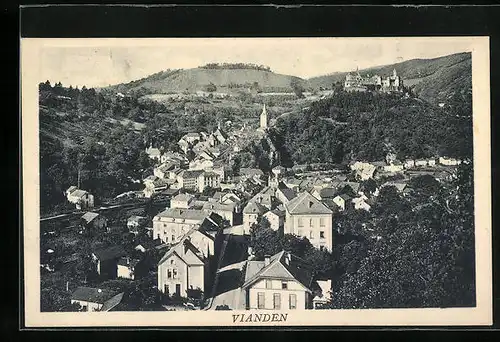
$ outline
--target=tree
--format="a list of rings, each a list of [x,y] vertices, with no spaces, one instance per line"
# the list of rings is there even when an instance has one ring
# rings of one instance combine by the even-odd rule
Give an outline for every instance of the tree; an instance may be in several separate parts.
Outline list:
[[[397,195],[393,189],[384,189],[376,200],[380,210],[362,221],[367,233],[362,239],[338,245],[334,253],[336,272],[332,308],[350,308],[463,307],[475,305],[473,204],[473,190],[471,172],[465,167],[458,172],[457,179],[451,182],[443,192],[436,188],[433,201],[429,202],[428,198],[420,196],[411,199],[411,210],[407,207],[407,203]],[[421,179],[417,183],[429,184]],[[459,201],[452,200],[460,197]]]
[[[208,92],[216,92],[217,90],[217,89],[216,85],[211,82],[210,83],[210,84],[205,87],[205,90]]]
[[[303,94],[304,90],[304,89],[302,85],[298,79],[293,77],[290,83],[290,86],[294,92],[297,97],[302,98],[305,96]]]

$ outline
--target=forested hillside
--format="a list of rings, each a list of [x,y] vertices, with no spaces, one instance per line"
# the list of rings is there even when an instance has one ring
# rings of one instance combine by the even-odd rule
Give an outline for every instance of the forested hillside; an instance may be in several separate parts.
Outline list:
[[[402,77],[405,85],[414,87],[413,90],[418,97],[433,103],[446,102],[450,96],[457,92],[464,95],[469,95],[472,88],[472,84],[471,53],[466,52],[430,59],[415,59],[389,65],[360,70],[361,75],[372,74],[377,74],[383,77],[390,75],[394,69],[397,71],[398,75]],[[309,87],[316,88],[320,87],[329,88],[337,82],[343,82],[348,72],[344,72],[307,79]]]
[[[59,83],[53,86],[48,83],[42,83],[39,88],[40,158],[40,194],[41,211],[56,210],[55,206],[64,204],[63,192],[70,186],[77,184],[78,170],[80,170],[81,187],[93,193],[99,201],[111,198],[124,191],[135,189],[137,185],[133,180],[141,180],[143,172],[150,166],[150,160],[144,150],[152,141],[159,146],[174,146],[180,135],[170,113],[161,105],[152,101],[144,103],[135,98],[118,98],[113,94],[99,93],[92,89],[65,88]]]
[[[282,155],[282,162],[286,164],[299,163],[325,162],[340,163],[355,160],[383,160],[387,152],[395,152],[400,159],[440,156],[467,157],[472,156],[472,124],[470,106],[458,95],[450,100],[450,106],[441,108],[421,100],[396,94],[356,93],[339,92],[332,97],[315,102],[306,110],[301,113],[294,113],[279,119],[271,131],[271,136]]]

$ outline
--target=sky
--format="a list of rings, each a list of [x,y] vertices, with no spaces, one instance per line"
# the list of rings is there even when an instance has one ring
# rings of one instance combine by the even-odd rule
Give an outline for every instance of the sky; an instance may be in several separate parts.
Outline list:
[[[98,87],[136,80],[166,69],[184,69],[193,68],[212,62],[240,62],[267,65],[273,72],[306,78],[333,73],[396,63],[416,58],[433,58],[461,52],[472,52],[473,37],[423,37],[421,38],[184,38],[152,39],[44,39],[39,54],[39,74],[40,82],[48,80],[52,83],[60,82],[65,86],[77,86]]]

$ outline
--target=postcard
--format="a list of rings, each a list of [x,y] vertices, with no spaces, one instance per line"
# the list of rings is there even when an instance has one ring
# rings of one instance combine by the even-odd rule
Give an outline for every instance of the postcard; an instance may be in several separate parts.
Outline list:
[[[26,327],[133,327],[371,326],[451,326],[492,324],[492,292],[489,37],[435,37],[334,38],[177,38],[21,39],[24,295]]]

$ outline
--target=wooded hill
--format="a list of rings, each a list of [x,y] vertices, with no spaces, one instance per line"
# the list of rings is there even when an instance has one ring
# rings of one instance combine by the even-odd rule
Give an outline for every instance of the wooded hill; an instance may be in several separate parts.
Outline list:
[[[466,111],[471,105],[466,105],[459,95],[449,100],[454,106],[440,108],[417,98],[408,98],[398,94],[351,93],[341,92],[334,96],[313,103],[309,109],[291,114],[278,120],[270,133],[275,145],[281,152],[281,160],[284,164],[325,162],[336,163],[349,162],[353,160],[383,160],[388,152],[395,152],[400,159],[445,156],[464,158],[472,156],[472,127],[471,112]]]
[[[421,98],[435,103],[442,102],[446,102],[453,93],[458,92],[464,96],[471,94],[472,88],[472,66],[471,53],[466,52],[430,59],[413,59],[399,63],[359,70],[362,76],[378,74],[383,77],[391,74],[395,68],[398,75],[402,77],[404,84],[408,86],[413,86],[413,91]],[[314,88],[320,87],[329,88],[335,83],[339,82],[343,83],[347,72],[321,76],[312,78],[308,80],[308,86]]]
[[[202,90],[233,93],[251,88],[264,92],[292,92],[292,81],[300,84],[304,89],[312,91],[322,88],[331,89],[334,84],[343,82],[348,72],[341,72],[307,79],[275,73],[266,67],[240,63],[228,64],[220,64],[212,63],[198,68],[170,70],[162,71],[138,80],[127,83],[112,86],[105,88],[117,92],[143,94],[162,94],[187,92],[191,93]],[[403,79],[405,85],[413,87],[413,91],[421,98],[433,103],[446,102],[455,92],[459,92],[462,96],[470,96],[472,87],[471,53],[466,52],[430,59],[415,59],[393,64],[360,70],[361,75],[375,74],[386,76],[390,75],[394,68]]]

